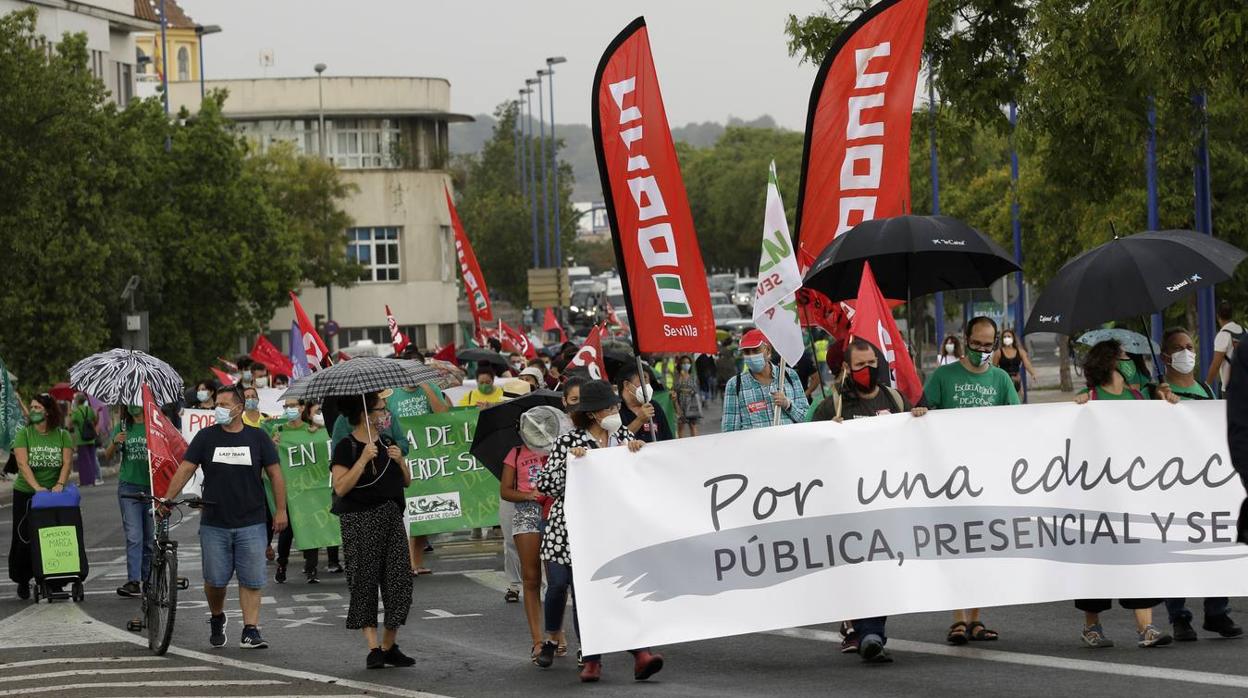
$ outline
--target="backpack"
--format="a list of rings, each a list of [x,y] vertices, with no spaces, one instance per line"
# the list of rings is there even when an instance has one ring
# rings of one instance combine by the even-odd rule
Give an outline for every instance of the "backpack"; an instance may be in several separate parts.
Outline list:
[[[1237,350],[1240,343],[1248,334],[1243,329],[1241,325],[1241,331],[1237,333],[1231,331],[1224,326],[1221,331],[1227,333],[1230,338],[1230,346],[1226,354],[1226,360],[1230,361]]]
[[[93,443],[97,441],[99,435],[95,425],[98,418],[93,409],[88,404],[85,403],[80,409],[86,408],[80,433],[81,440]]]

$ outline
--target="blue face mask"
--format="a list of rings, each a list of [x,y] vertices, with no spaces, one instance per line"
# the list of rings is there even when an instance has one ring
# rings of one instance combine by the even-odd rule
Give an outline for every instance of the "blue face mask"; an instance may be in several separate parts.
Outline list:
[[[291,422],[297,420],[300,416],[300,410],[296,407],[285,407],[283,413],[283,415],[286,421]]]
[[[754,355],[749,355],[744,357],[745,364],[751,373],[761,373],[764,369],[766,365],[766,358],[761,354]]]
[[[245,399],[245,409],[249,411],[256,410],[258,409],[259,403],[258,399],[253,398],[251,399]]]
[[[217,424],[223,425],[228,424],[233,421],[232,409],[224,406],[217,406],[214,410],[215,419]]]

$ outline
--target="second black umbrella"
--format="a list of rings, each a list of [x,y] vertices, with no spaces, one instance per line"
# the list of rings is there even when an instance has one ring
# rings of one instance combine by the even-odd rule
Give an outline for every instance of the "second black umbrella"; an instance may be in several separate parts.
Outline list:
[[[518,429],[521,414],[535,406],[546,405],[562,408],[562,393],[546,390],[537,390],[520,397],[491,405],[481,410],[469,451],[492,473],[500,479],[505,459],[508,453],[522,444]]]

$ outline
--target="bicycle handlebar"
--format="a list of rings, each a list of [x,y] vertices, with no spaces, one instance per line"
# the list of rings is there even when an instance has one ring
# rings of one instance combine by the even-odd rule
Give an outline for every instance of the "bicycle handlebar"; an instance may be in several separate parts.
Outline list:
[[[154,501],[165,506],[180,506],[184,505],[193,508],[200,508],[204,506],[209,506],[215,504],[197,497],[185,497],[179,500],[165,500],[141,493],[131,493],[118,495],[122,498],[130,499],[149,503]]]

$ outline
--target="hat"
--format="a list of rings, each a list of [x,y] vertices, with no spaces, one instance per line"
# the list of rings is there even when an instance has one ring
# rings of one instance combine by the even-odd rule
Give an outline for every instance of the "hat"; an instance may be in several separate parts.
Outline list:
[[[519,421],[518,429],[522,442],[532,450],[540,452],[548,452],[557,438],[563,433],[570,430],[572,426],[567,417],[561,410],[549,405],[541,405],[530,409],[521,414]]]
[[[541,370],[535,367],[527,367],[520,372],[519,377],[529,376],[535,378],[539,385],[543,384],[545,378]]]
[[[751,329],[742,336],[739,345],[740,349],[755,349],[767,344],[767,338],[760,329]]]
[[[377,397],[380,399],[387,399],[393,395],[393,389],[387,388],[382,390],[377,393]]]
[[[609,382],[601,380],[592,380],[582,384],[580,391],[580,400],[578,404],[570,406],[571,410],[581,412],[593,412],[609,408],[622,402]]]
[[[507,378],[495,384],[501,386],[505,397],[519,397],[527,394],[532,390],[532,386],[526,381],[516,378]]]

